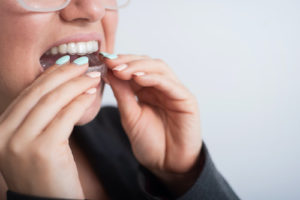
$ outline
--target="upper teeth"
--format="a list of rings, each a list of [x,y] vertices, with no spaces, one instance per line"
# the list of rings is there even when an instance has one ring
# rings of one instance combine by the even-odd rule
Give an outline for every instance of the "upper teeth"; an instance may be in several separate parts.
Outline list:
[[[59,53],[62,54],[68,54],[72,55],[76,54],[81,55],[89,54],[95,52],[97,52],[99,47],[98,46],[98,41],[90,41],[86,42],[80,42],[76,43],[72,42],[67,44],[63,44],[52,48],[46,52],[46,55],[55,55]]]

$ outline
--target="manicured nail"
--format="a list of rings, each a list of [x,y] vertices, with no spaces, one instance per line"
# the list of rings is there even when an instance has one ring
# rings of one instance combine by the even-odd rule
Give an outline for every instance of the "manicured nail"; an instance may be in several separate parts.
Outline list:
[[[95,72],[90,72],[86,74],[88,76],[92,78],[97,78],[101,77],[101,72],[93,71]]]
[[[57,60],[56,63],[58,65],[63,65],[69,62],[70,60],[70,56],[68,55],[66,55],[62,57]]]
[[[88,90],[84,93],[89,94],[95,94],[97,90],[96,88],[92,88]]]
[[[80,57],[74,60],[73,63],[75,63],[77,65],[83,65],[88,63],[89,62],[89,58],[85,56],[81,56],[83,57]]]
[[[122,64],[118,66],[117,66],[114,68],[112,69],[115,71],[121,71],[127,68],[128,66],[126,64]]]
[[[115,54],[111,54],[104,52],[100,52],[101,55],[106,58],[111,59],[115,59],[119,57]]]
[[[145,72],[135,72],[134,75],[137,76],[141,76],[145,75]]]

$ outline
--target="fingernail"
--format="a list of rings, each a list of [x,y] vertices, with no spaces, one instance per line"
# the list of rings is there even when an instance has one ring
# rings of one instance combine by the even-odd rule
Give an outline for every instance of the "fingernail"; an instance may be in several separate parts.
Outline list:
[[[81,56],[83,57],[80,57],[74,60],[73,63],[75,63],[77,65],[83,65],[88,63],[89,62],[89,58],[85,56]]]
[[[112,69],[115,71],[121,71],[127,68],[128,66],[126,64],[122,64],[118,66],[117,66],[114,68]]]
[[[115,59],[119,57],[115,54],[111,54],[104,52],[100,52],[101,55],[106,58],[111,59]]]
[[[97,90],[96,88],[92,88],[88,90],[84,93],[89,94],[95,94]]]
[[[63,65],[69,62],[70,60],[70,56],[68,55],[66,55],[62,57],[57,60],[56,63],[58,65]]]
[[[145,75],[145,72],[136,72],[132,75],[141,76]]]
[[[92,78],[97,78],[101,77],[101,72],[93,71],[95,72],[92,72],[86,73],[86,75]]]

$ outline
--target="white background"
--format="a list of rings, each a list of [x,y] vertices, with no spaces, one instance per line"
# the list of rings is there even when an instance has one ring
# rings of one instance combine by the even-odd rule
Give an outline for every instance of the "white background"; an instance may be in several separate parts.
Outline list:
[[[116,53],[127,53],[146,54],[152,57],[163,59],[172,67],[182,82],[197,96],[201,111],[203,135],[216,165],[242,199],[269,200],[293,200],[300,199],[300,108],[299,104],[300,96],[299,66],[300,62],[300,0],[247,0],[218,0],[132,0],[130,7],[120,11],[120,21],[117,44]],[[111,92],[107,86],[104,99],[104,104],[116,104]]]

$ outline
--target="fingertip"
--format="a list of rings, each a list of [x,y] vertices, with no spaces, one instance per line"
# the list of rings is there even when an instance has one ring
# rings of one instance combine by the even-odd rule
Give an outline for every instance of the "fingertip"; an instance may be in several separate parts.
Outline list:
[[[63,56],[56,60],[55,64],[60,66],[66,64],[70,62],[70,56],[68,55],[64,55],[66,56]]]
[[[115,54],[111,54],[104,52],[100,52],[99,55],[100,58],[108,67],[109,68],[111,69],[118,64],[115,63],[118,63],[119,59],[119,55]]]
[[[118,57],[118,55],[116,54],[112,54],[104,52],[100,52],[100,55],[104,58],[111,60],[117,59]]]
[[[136,72],[132,74],[136,77],[142,77],[146,75],[146,73],[144,72]]]
[[[146,57],[136,55],[126,54],[116,54],[110,58],[106,56],[104,56],[100,54],[100,56],[101,60],[107,64],[108,68],[112,69],[120,65],[131,62],[136,60],[140,60],[145,58]],[[118,57],[115,57],[116,56]]]

